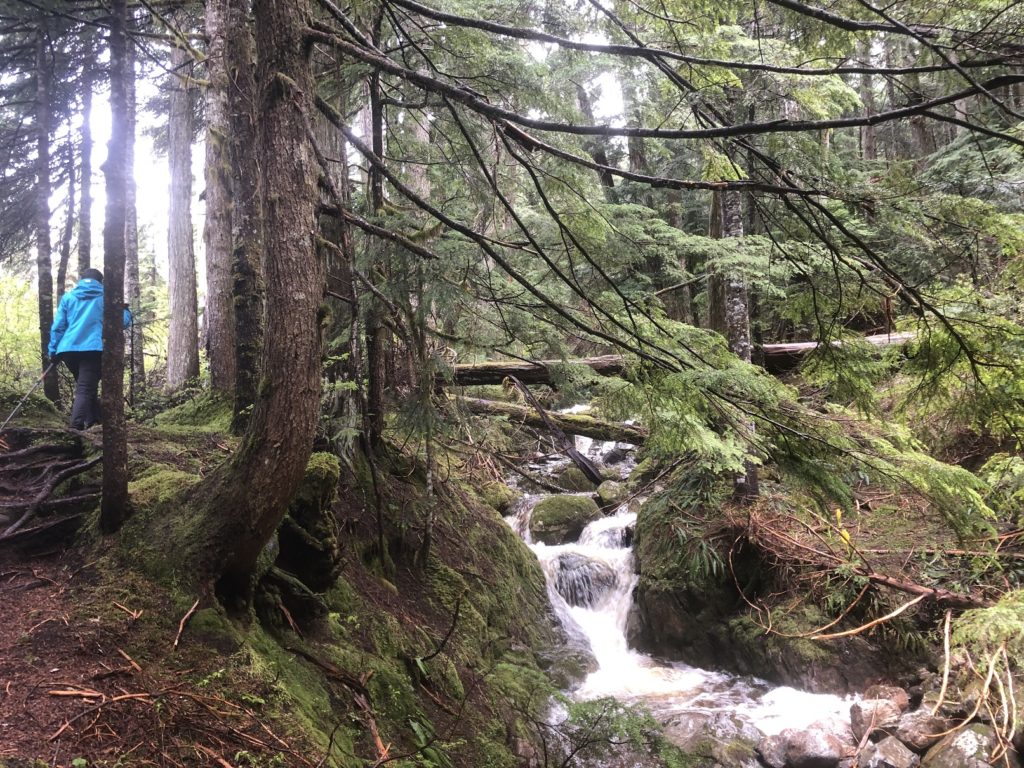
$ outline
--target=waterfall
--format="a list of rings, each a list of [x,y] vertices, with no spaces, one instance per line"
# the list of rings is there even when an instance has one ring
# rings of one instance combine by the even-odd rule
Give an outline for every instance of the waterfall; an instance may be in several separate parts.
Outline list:
[[[688,718],[726,715],[769,736],[788,728],[806,728],[826,720],[848,721],[850,702],[837,696],[812,694],[785,687],[774,687],[765,681],[696,668],[682,663],[660,660],[629,648],[626,638],[626,623],[638,577],[635,572],[631,542],[638,513],[625,505],[586,526],[577,542],[555,545],[531,542],[528,525],[533,508],[545,495],[527,495],[517,506],[509,522],[535,553],[546,577],[549,595],[557,616],[572,636],[584,636],[589,643],[598,666],[571,695],[580,700],[610,697],[644,706],[662,723],[677,723]],[[598,462],[611,452],[622,453],[622,447],[578,438],[576,448]],[[532,466],[536,472],[551,473],[557,466]],[[632,464],[616,457],[623,472],[628,472]]]

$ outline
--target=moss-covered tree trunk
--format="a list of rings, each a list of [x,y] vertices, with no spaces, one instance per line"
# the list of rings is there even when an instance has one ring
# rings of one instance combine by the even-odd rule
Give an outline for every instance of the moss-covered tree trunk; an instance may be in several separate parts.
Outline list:
[[[231,181],[228,106],[228,75],[225,54],[225,41],[228,0],[210,0],[206,3],[205,22],[207,39],[206,140],[206,214],[204,232],[206,251],[206,279],[207,285],[205,314],[206,344],[212,389],[229,396],[233,394],[235,378],[234,320],[231,291],[232,232],[231,207]]]
[[[264,221],[263,265],[267,281],[266,318],[259,394],[242,445],[234,457],[195,489],[191,503],[210,521],[203,541],[190,543],[195,554],[184,566],[193,569],[189,575],[217,579],[221,596],[249,598],[259,555],[279,525],[304,474],[311,451],[319,410],[321,363],[319,312],[323,291],[323,272],[314,242],[318,168],[307,137],[314,88],[308,50],[303,34],[310,4],[305,0],[282,3],[271,0],[257,0],[255,7],[258,72],[258,160],[263,180],[260,197]]]
[[[229,148],[232,171],[232,227],[231,290],[234,330],[235,376],[233,432],[240,435],[245,430],[257,392],[262,335],[264,288],[260,255],[262,248],[262,215],[259,202],[259,168],[254,148],[256,144],[256,88],[251,25],[248,13],[249,0],[227,0],[224,47],[227,76],[227,105],[230,140]]]

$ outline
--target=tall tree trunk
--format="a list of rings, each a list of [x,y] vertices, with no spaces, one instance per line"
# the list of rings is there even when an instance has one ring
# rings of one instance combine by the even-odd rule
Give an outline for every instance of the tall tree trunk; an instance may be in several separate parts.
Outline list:
[[[229,395],[233,394],[235,382],[235,365],[234,319],[231,291],[232,238],[230,140],[227,96],[228,76],[225,47],[228,0],[207,0],[205,21],[207,41],[206,138],[206,214],[204,232],[206,260],[206,305],[204,314],[211,385],[214,390]]]
[[[137,126],[137,112],[134,45],[129,41],[126,48],[125,85],[127,115],[125,137],[126,184],[125,233],[125,274],[124,285],[125,297],[131,308],[133,316],[129,337],[130,353],[129,401],[134,407],[139,389],[145,382],[145,371],[143,338],[139,321],[142,317],[140,268],[138,246],[137,191],[134,173],[134,155]]]
[[[262,215],[259,202],[259,168],[256,153],[256,87],[251,25],[248,14],[249,0],[228,0],[224,51],[228,76],[227,104],[231,138],[229,149],[233,175],[232,246],[231,269],[235,356],[235,390],[232,429],[236,434],[244,433],[257,393],[263,332],[264,286],[260,256],[262,249]]]
[[[56,284],[56,296],[58,303],[66,290],[67,278],[67,272],[70,261],[72,240],[76,213],[76,181],[75,174],[76,162],[75,147],[73,138],[69,137],[66,149],[65,173],[68,179],[68,190],[66,216],[60,244]]]
[[[384,310],[379,301],[373,300],[366,318],[368,383],[367,392],[367,437],[371,451],[381,443],[385,425],[385,396],[388,379],[388,363],[386,346],[387,332],[384,322]],[[379,72],[375,71],[370,74],[368,81],[369,109],[368,113],[372,152],[379,158],[384,157],[384,111]],[[384,209],[384,194],[383,175],[377,167],[369,169],[369,198],[371,215],[377,215]],[[383,276],[384,264],[379,252],[384,244],[378,242],[368,245],[374,251],[373,266],[370,272],[370,280]],[[377,11],[373,26],[372,38],[375,45],[379,40],[382,18],[381,11]]]
[[[710,264],[706,266],[707,282],[707,327],[727,338],[728,334],[726,311],[725,276],[715,267]],[[709,238],[720,239],[725,237],[723,222],[723,203],[722,198],[725,193],[716,190],[712,193],[709,220]]]
[[[55,403],[59,398],[59,388],[56,366],[47,368],[49,338],[54,316],[52,262],[49,200],[51,192],[50,163],[50,97],[51,73],[48,37],[45,27],[41,25],[37,32],[35,72],[36,83],[35,126],[37,156],[36,165],[35,235],[37,254],[37,281],[41,366],[46,373],[43,387],[46,397]]]
[[[730,351],[749,364],[752,359],[750,320],[750,302],[748,288],[743,279],[733,273],[723,276],[724,288],[724,308],[726,335]],[[744,234],[741,194],[736,192],[723,192],[719,194],[722,238],[741,238]],[[747,503],[757,497],[759,481],[757,465],[748,459],[745,463],[745,472],[734,479],[734,497]],[[753,438],[755,426],[751,421],[739,425],[739,429],[747,434],[740,436],[749,440]]]
[[[195,491],[192,502],[214,518],[214,528],[205,541],[190,543],[199,558],[191,577],[219,576],[219,593],[226,598],[251,598],[252,578],[258,556],[284,516],[288,504],[302,480],[311,451],[319,412],[321,350],[318,313],[323,294],[323,269],[316,255],[315,232],[318,169],[307,138],[314,85],[304,33],[309,10],[309,0],[257,0],[255,6],[259,88],[257,158],[265,179],[273,180],[273,186],[263,185],[260,195],[265,224],[263,263],[267,279],[267,325],[264,337],[262,386],[243,442],[236,454]]]
[[[189,81],[190,60],[186,51],[176,46],[171,53],[168,154],[170,173],[168,240],[170,318],[168,344],[166,390],[174,392],[199,375],[197,286],[191,213],[192,181],[191,155],[192,131],[192,96]]]
[[[122,309],[125,253],[126,202],[128,177],[126,130],[128,125],[127,84],[128,79],[126,25],[127,17],[126,0],[113,0],[110,21],[110,99],[112,126],[107,159],[103,167],[106,184],[106,209],[103,233],[105,278],[104,283],[102,398],[103,422],[103,480],[100,525],[104,531],[111,532],[119,529],[128,514],[127,447],[123,392],[124,342]]]
[[[92,188],[92,154],[93,144],[91,127],[93,76],[91,53],[83,67],[81,84],[82,110],[82,122],[80,144],[80,169],[81,199],[78,228],[78,269],[80,273],[91,266]]]

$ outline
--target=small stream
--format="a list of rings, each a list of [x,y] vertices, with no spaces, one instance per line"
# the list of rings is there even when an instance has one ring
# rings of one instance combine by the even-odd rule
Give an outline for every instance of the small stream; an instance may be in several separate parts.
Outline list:
[[[848,722],[850,701],[836,696],[811,694],[786,687],[775,687],[765,681],[696,668],[682,663],[660,660],[627,647],[626,624],[636,580],[631,542],[639,504],[622,505],[613,513],[588,524],[577,542],[554,546],[530,541],[529,522],[533,508],[547,494],[526,494],[508,520],[535,553],[546,576],[548,591],[555,611],[570,637],[586,637],[598,666],[571,695],[581,701],[610,696],[624,702],[641,704],[666,727],[666,736],[680,743],[722,716],[749,732],[750,726],[762,735],[774,735],[788,728],[804,728],[833,719]],[[624,445],[601,444],[577,437],[577,449],[600,463],[614,450],[621,457]],[[566,459],[531,464],[528,470],[537,475],[551,475],[566,464]],[[631,458],[614,465],[625,479],[632,468]]]

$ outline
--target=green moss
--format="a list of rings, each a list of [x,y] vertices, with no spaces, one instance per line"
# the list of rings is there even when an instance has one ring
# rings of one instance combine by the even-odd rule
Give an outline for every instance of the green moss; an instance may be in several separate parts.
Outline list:
[[[229,433],[233,414],[233,404],[231,399],[215,393],[204,393],[177,406],[156,415],[154,421],[160,431],[170,434],[180,434],[197,431]]]
[[[516,491],[503,483],[495,482],[491,482],[485,484],[479,491],[479,496],[484,503],[498,512],[503,515],[508,513],[515,502],[522,497],[522,493]]]
[[[557,544],[576,539],[587,524],[601,516],[601,511],[592,498],[585,496],[559,495],[548,497],[539,502],[534,509],[530,522],[530,532],[534,539],[549,544]]]
[[[591,492],[595,490],[596,486],[576,465],[569,464],[557,474],[556,479],[558,485],[568,491],[577,492]]]
[[[179,470],[158,465],[154,465],[129,483],[129,495],[134,509],[151,510],[181,498],[186,491],[201,479],[196,476]]]
[[[41,390],[36,390],[25,401],[9,424],[9,428],[26,425],[30,425],[34,428],[61,428],[67,425],[67,417],[59,412],[54,405],[46,397],[42,395]],[[26,383],[24,391],[0,387],[0,420],[5,420],[18,405],[32,385],[31,381]]]

